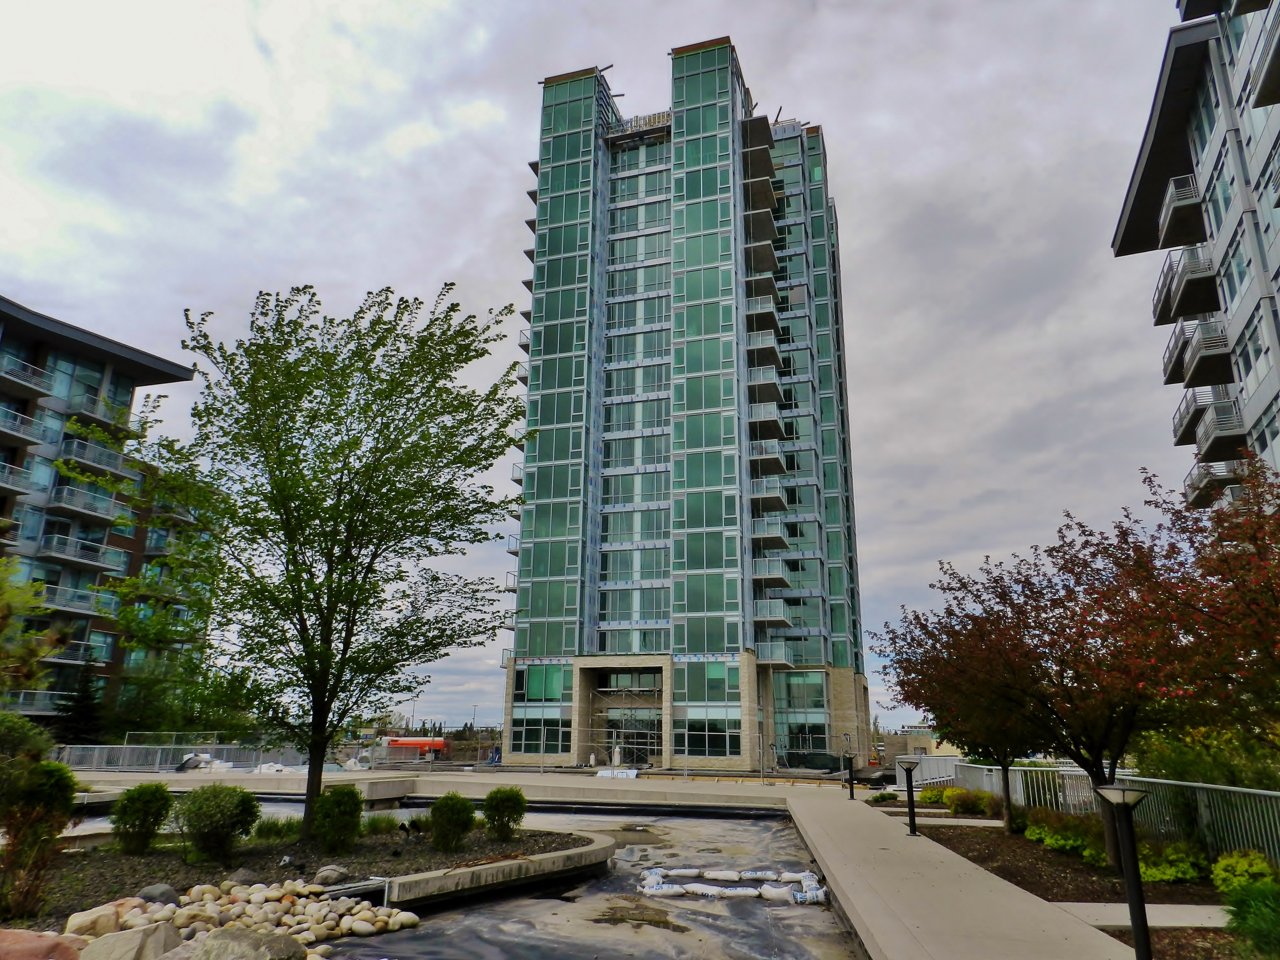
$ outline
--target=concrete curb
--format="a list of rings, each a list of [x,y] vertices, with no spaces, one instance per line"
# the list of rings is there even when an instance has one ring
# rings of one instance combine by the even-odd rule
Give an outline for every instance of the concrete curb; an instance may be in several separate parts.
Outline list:
[[[421,904],[432,901],[476,894],[584,871],[606,865],[617,847],[616,840],[606,835],[581,831],[563,831],[572,835],[589,837],[591,844],[571,849],[533,855],[526,858],[505,860],[468,867],[454,868],[392,878],[387,881],[387,905]]]

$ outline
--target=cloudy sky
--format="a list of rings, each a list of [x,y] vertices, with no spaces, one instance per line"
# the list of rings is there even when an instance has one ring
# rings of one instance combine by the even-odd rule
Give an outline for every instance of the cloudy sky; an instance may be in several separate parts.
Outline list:
[[[1160,255],[1114,260],[1108,247],[1148,111],[1167,31],[1177,18],[1174,0],[818,0],[778,2],[366,2],[0,2],[8,40],[0,57],[0,294],[62,319],[181,361],[182,309],[216,312],[215,334],[237,336],[256,292],[314,283],[331,313],[350,311],[366,291],[384,286],[429,299],[444,280],[455,280],[467,309],[527,302],[530,161],[536,154],[541,77],[611,63],[610,80],[627,115],[669,107],[669,48],[729,33],[761,111],[823,124],[840,218],[862,594],[868,628],[895,617],[899,604],[924,605],[939,557],[967,565],[1049,539],[1065,507],[1099,523],[1141,499],[1140,466],[1180,485],[1192,457],[1171,447],[1169,421],[1179,396],[1160,382],[1160,357],[1168,333],[1151,326],[1149,307]],[[420,718],[496,722],[502,714],[498,641],[441,662],[412,711]],[[507,570],[512,558],[489,546],[469,557],[466,569]],[[170,390],[169,425],[179,431],[191,394]],[[512,340],[482,377],[521,355]],[[883,706],[874,710],[888,726],[912,716]]]

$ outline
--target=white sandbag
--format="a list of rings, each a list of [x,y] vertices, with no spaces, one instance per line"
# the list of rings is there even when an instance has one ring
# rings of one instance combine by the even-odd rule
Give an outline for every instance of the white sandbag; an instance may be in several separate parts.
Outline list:
[[[759,891],[762,898],[768,901],[791,904],[792,900],[793,887],[788,884],[766,883],[761,884]]]
[[[760,896],[760,890],[755,887],[728,887],[720,889],[720,897],[725,898],[748,898]]]
[[[662,868],[656,867],[642,869],[641,874],[642,877],[653,876],[660,878],[667,876],[667,871]]]
[[[792,899],[794,903],[800,905],[823,904],[827,903],[827,890],[823,887],[819,887],[811,890],[792,891]]]
[[[746,870],[740,872],[740,879],[743,881],[767,881],[772,882],[779,880],[779,875],[776,871],[770,870]]]
[[[806,878],[801,881],[801,889],[805,891],[810,891],[820,889],[821,885],[817,879]]]
[[[683,884],[684,893],[688,894],[713,899],[721,898],[724,888],[708,884],[698,883]]]
[[[641,882],[641,887],[653,887],[664,883],[664,877],[649,874],[647,875],[642,875]]]
[[[668,877],[689,878],[697,878],[701,876],[702,871],[697,868],[680,868],[667,869],[664,875]]]
[[[677,897],[685,895],[684,887],[678,884],[673,884],[661,883],[651,886],[645,886],[641,887],[641,892],[646,895],[656,897]]]
[[[703,870],[701,876],[705,879],[730,882],[739,882],[741,878],[739,871],[718,869],[716,870]]]
[[[817,881],[817,875],[811,871],[806,871],[802,872],[782,872],[778,879],[782,882],[787,883],[803,883],[806,879]]]

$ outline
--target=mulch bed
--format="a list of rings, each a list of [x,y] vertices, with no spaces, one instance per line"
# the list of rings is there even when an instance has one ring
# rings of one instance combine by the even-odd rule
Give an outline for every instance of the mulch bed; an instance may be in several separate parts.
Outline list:
[[[1049,849],[1024,837],[1006,834],[1002,829],[960,826],[932,826],[923,822],[918,829],[929,838],[1004,879],[1048,901],[1065,902],[1126,903],[1124,880],[1105,869],[1089,866],[1078,857]],[[1147,883],[1143,885],[1147,903],[1182,904],[1221,904],[1221,899],[1213,887],[1205,883]]]
[[[516,858],[578,847],[590,841],[570,834],[536,831],[519,831],[513,841],[501,843],[481,833],[469,835],[460,853],[446,854],[435,851],[427,840],[417,836],[406,837],[399,833],[361,838],[354,852],[345,856],[325,853],[318,845],[296,841],[242,842],[228,863],[186,864],[176,848],[156,849],[142,856],[127,856],[107,846],[64,853],[48,878],[45,911],[22,925],[38,929],[62,929],[69,914],[136,893],[147,885],[166,882],[182,893],[196,884],[220,883],[240,867],[251,871],[259,882],[268,884],[301,878],[310,880],[321,866],[336,864],[347,870],[352,881],[374,876],[398,876],[471,865],[479,861]]]
[[[929,838],[1017,886],[1050,902],[1093,902],[1126,903],[1123,880],[1102,868],[1091,867],[1075,856],[1048,849],[1021,836],[1012,836],[997,828],[930,825],[921,822],[918,829]],[[1223,930],[1182,928],[1150,930],[1153,955],[1163,960],[1237,960],[1238,940]],[[1221,900],[1213,886],[1203,883],[1144,883],[1146,903],[1179,904],[1221,904]],[[1132,946],[1129,930],[1108,931],[1110,935]]]
[[[1181,929],[1158,929],[1150,931],[1152,954],[1162,960],[1237,960],[1240,956],[1239,944],[1235,937],[1221,930],[1185,928]],[[1132,937],[1128,930],[1118,931],[1105,931],[1115,938],[1129,945],[1133,945]]]
[[[917,802],[915,808],[917,816],[921,818],[949,818],[999,820],[999,816],[995,818],[988,817],[984,814],[952,814],[945,806],[938,804],[925,805]],[[874,809],[899,813],[906,813],[908,808],[905,801],[867,804]]]

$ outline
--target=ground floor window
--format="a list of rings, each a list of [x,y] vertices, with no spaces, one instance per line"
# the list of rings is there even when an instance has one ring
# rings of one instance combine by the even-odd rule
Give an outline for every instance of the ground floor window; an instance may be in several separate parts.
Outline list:
[[[711,719],[677,718],[674,722],[674,752],[681,755],[707,757],[721,757],[741,754],[741,719]]]
[[[571,724],[569,719],[536,717],[513,717],[511,728],[511,753],[569,753],[571,746]]]

